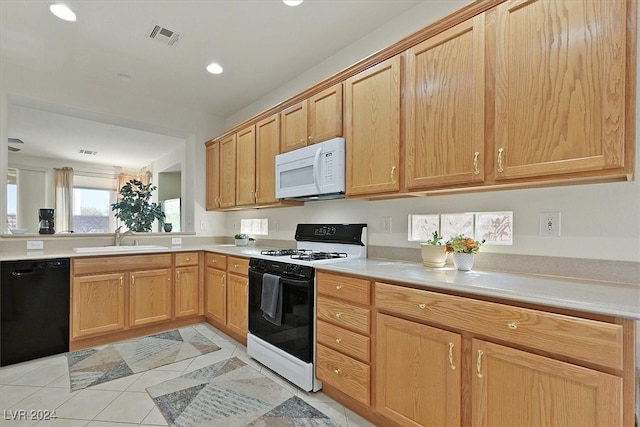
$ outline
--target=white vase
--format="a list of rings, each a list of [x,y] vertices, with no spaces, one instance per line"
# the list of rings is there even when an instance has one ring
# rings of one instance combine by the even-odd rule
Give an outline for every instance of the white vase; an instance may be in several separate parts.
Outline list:
[[[249,239],[235,239],[235,245],[238,246],[248,246]]]
[[[447,257],[446,246],[442,245],[433,245],[425,243],[421,243],[421,255],[423,260],[423,264],[427,267],[437,268],[444,267]]]
[[[468,271],[472,269],[474,261],[475,254],[471,253],[454,253],[453,258],[454,264],[457,269],[461,271]]]

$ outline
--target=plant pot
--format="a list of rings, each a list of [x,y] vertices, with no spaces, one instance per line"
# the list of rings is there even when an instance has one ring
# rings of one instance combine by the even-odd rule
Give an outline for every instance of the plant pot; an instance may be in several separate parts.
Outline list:
[[[235,245],[238,246],[248,246],[249,239],[234,239],[235,241]]]
[[[475,254],[471,253],[453,253],[453,261],[456,268],[461,271],[468,271],[472,269],[474,261]]]
[[[171,232],[172,230],[172,223],[165,223],[163,226],[164,231],[167,232]]]
[[[421,252],[423,263],[426,267],[430,267],[437,268],[444,267],[447,257],[446,246],[442,245],[434,245],[425,243],[421,243]]]

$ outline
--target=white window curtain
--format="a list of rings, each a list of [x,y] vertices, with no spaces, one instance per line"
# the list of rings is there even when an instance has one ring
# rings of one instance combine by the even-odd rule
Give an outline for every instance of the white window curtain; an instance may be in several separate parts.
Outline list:
[[[54,168],[55,198],[55,215],[54,219],[55,223],[55,229],[58,231],[73,231],[73,169],[70,167]]]

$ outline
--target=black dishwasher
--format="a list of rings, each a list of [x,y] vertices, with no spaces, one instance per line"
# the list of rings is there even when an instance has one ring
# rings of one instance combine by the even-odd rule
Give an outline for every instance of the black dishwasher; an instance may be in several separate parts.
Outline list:
[[[69,259],[46,259],[42,260],[7,261],[0,262],[0,367],[24,361],[69,351],[70,266]]]

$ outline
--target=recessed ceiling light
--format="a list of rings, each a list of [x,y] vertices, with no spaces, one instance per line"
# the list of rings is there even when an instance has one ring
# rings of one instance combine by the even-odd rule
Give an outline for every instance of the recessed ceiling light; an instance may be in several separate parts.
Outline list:
[[[206,67],[207,71],[213,74],[221,74],[223,71],[223,69],[219,64],[215,63],[211,63]]]
[[[302,0],[283,0],[283,3],[287,5],[288,6],[295,6],[299,5],[304,1]]]
[[[69,8],[65,5],[61,4],[54,4],[50,6],[50,10],[54,15],[63,20],[68,21],[76,21],[76,16],[74,12]]]

